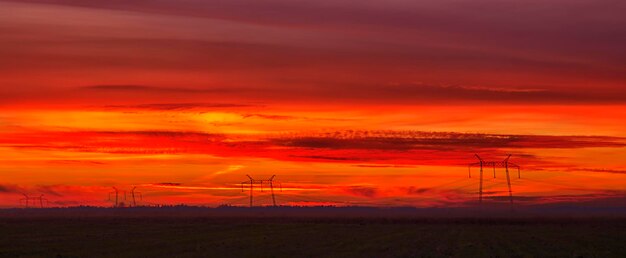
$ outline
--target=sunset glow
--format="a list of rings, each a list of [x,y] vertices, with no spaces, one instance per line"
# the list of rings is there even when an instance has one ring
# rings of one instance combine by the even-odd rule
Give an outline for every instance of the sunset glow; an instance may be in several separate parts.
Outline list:
[[[53,207],[85,205],[110,206],[109,194],[114,186],[126,192],[136,186],[142,196],[141,205],[248,205],[248,189],[241,186],[247,175],[264,180],[276,174],[278,202],[282,205],[338,205],[441,207],[467,206],[478,201],[478,169],[469,179],[467,164],[476,162],[475,153],[489,160],[501,160],[512,153],[511,161],[521,166],[521,178],[511,169],[511,182],[516,204],[577,203],[626,204],[626,37],[604,37],[626,25],[621,8],[592,9],[577,1],[557,1],[559,5],[533,1],[522,5],[516,1],[400,1],[353,3],[349,1],[270,1],[264,5],[252,0],[216,1],[162,1],[149,7],[142,1],[0,0],[0,207],[19,207],[21,195],[45,195]],[[507,202],[508,194],[505,170],[485,169],[485,197],[488,202]],[[270,205],[269,186],[255,190],[257,205]],[[508,8],[516,10],[511,16],[501,13]],[[475,8],[488,8],[482,13],[474,13]],[[534,19],[517,19],[531,13]],[[570,19],[558,18],[570,12]]]

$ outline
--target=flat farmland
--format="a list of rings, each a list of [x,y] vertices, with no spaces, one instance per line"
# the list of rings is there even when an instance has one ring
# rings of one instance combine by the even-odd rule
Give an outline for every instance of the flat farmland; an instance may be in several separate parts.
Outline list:
[[[626,257],[626,220],[621,218],[549,219],[527,218],[505,219],[439,218],[356,218],[206,217],[126,216],[50,217],[25,217],[0,217],[0,257],[7,257]]]

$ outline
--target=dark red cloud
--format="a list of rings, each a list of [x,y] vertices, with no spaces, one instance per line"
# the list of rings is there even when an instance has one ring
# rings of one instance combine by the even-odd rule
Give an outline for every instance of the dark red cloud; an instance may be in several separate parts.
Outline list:
[[[134,85],[101,85],[84,87],[94,93],[91,94],[119,94],[129,92],[134,92],[140,94],[150,94],[158,98],[164,94],[183,94],[193,99],[195,95],[199,99],[203,96],[219,96],[229,99],[237,98],[275,101],[280,98],[291,96],[291,101],[297,100],[314,101],[318,99],[331,100],[347,99],[352,101],[374,103],[387,102],[392,99],[397,104],[422,103],[436,103],[447,102],[462,103],[483,102],[498,103],[577,104],[593,103],[616,104],[625,104],[626,100],[621,96],[626,94],[626,91],[617,89],[610,91],[551,90],[541,89],[530,90],[495,88],[485,88],[462,86],[449,86],[414,84],[404,84],[400,85],[390,84],[375,85],[371,84],[341,84],[334,88],[324,87],[322,83],[312,83],[317,87],[308,89],[290,88],[282,90],[271,88],[263,90],[259,89],[235,87],[227,88],[211,88],[157,87]],[[142,104],[134,107],[147,108],[163,106],[192,105],[210,107],[249,107],[255,105],[247,104],[223,103],[174,103],[170,104]],[[247,116],[263,116],[270,119],[285,119],[290,117],[272,117],[261,114],[250,114]],[[124,105],[106,107],[125,107]]]
[[[588,136],[553,136],[481,134],[405,131],[342,131],[320,134],[281,136],[269,136],[252,139],[235,135],[213,134],[197,132],[151,131],[108,132],[37,132],[4,134],[0,139],[4,147],[62,150],[68,151],[131,154],[207,154],[226,157],[260,157],[294,161],[313,161],[368,164],[423,165],[463,165],[473,159],[473,154],[477,153],[486,158],[500,158],[512,150],[516,155],[516,162],[533,164],[538,167],[545,165],[555,166],[555,163],[524,153],[524,149],[557,148],[625,147],[624,139],[616,137]]]

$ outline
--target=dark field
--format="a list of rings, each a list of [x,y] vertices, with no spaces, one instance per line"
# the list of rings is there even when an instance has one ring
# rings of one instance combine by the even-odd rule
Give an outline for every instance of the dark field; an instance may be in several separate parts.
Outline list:
[[[0,214],[0,256],[5,257],[626,257],[626,218],[506,218],[451,218],[398,217],[393,218],[344,216],[336,218],[303,216],[299,217],[262,216],[228,216],[188,214],[184,216],[139,215],[131,217],[128,212],[120,213],[109,212],[103,215],[85,214],[70,216],[57,214],[47,217],[38,215]]]

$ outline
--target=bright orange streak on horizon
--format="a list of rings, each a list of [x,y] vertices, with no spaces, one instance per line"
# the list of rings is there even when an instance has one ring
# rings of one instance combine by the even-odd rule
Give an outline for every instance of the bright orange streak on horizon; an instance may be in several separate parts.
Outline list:
[[[254,143],[269,136],[290,133],[303,134],[341,130],[425,130],[514,134],[579,135],[604,135],[625,137],[624,122],[615,124],[615,117],[626,118],[624,108],[614,109],[610,112],[598,113],[608,107],[598,106],[500,107],[466,106],[454,107],[416,106],[411,108],[403,107],[396,111],[392,108],[377,109],[336,107],[337,111],[304,111],[270,108],[260,113],[251,110],[202,112],[192,110],[164,111],[152,110],[116,111],[106,110],[96,111],[64,110],[8,109],[0,117],[5,123],[0,130],[0,152],[5,158],[0,164],[0,180],[26,191],[42,192],[41,186],[52,186],[57,194],[49,199],[70,200],[72,194],[84,194],[85,198],[71,201],[107,205],[96,190],[111,185],[148,185],[159,182],[182,182],[181,186],[148,186],[167,191],[154,191],[152,199],[165,201],[214,205],[234,197],[246,198],[240,187],[228,186],[244,181],[244,174],[258,176],[277,174],[280,180],[293,186],[282,190],[302,193],[292,196],[286,193],[285,198],[309,198],[308,203],[352,203],[374,205],[401,205],[424,206],[452,205],[474,200],[477,181],[466,179],[466,169],[459,164],[444,160],[431,164],[421,164],[404,151],[388,150],[360,150],[288,148]],[[547,148],[502,149],[503,152],[517,152],[538,157],[555,164],[522,164],[524,177],[513,181],[514,195],[548,198],[537,202],[546,202],[553,195],[557,202],[562,194],[586,198],[618,195],[626,183],[626,174],[574,171],[568,169],[611,170],[625,170],[626,162],[623,158],[624,147],[582,148]],[[224,135],[225,143],[215,143],[201,135],[172,138],[166,135],[155,138],[106,134],[135,131],[196,132]],[[334,156],[339,155],[373,158],[391,158],[387,161],[362,161],[320,160],[296,157],[300,155]],[[491,114],[492,122],[475,118],[482,112],[501,109],[506,115]],[[0,200],[1,206],[15,206],[14,198],[6,194]],[[62,188],[63,185],[93,187],[95,192],[86,192],[84,188]],[[494,181],[496,192],[506,191],[501,181]],[[585,116],[589,112],[599,114],[592,117]],[[315,130],[310,129],[311,122],[317,124]],[[303,203],[295,199],[286,201],[292,203]],[[210,191],[224,192],[227,197]],[[472,160],[471,153],[467,153],[467,159]],[[39,145],[53,144],[54,148]],[[557,122],[564,127],[554,127]],[[512,123],[500,123],[514,119]]]
[[[237,186],[229,187],[217,187],[195,186],[177,186],[159,185],[149,184],[147,185],[142,185],[143,187],[160,188],[168,189],[185,190],[241,190],[243,187],[235,187]],[[287,187],[283,187],[273,186],[278,191],[316,191],[323,190],[323,188],[305,188]],[[244,191],[249,191],[249,186],[244,185]],[[254,187],[256,191],[256,188],[262,188],[256,184]],[[266,190],[270,188],[269,186],[264,186]]]

